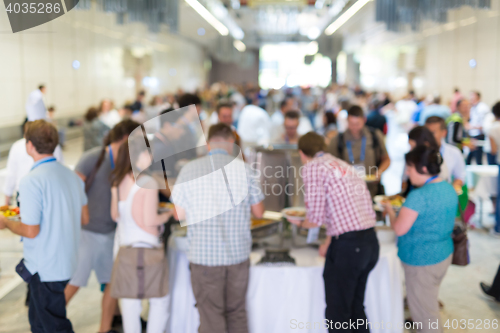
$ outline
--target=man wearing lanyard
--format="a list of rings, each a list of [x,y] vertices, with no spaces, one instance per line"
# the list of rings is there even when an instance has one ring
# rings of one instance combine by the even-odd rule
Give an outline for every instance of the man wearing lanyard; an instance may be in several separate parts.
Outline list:
[[[21,203],[21,221],[12,221],[0,215],[0,229],[8,228],[14,233],[24,237],[23,248],[24,258],[16,268],[17,273],[29,284],[30,299],[29,306],[29,319],[32,332],[73,332],[71,322],[67,319],[64,289],[76,268],[77,254],[81,224],[85,225],[88,221],[87,199],[84,190],[84,183],[70,170],[56,161],[52,155],[58,143],[57,128],[43,120],[37,120],[30,124],[26,132],[26,151],[36,161],[30,172],[21,181],[19,190]]]
[[[323,277],[325,282],[326,312],[330,332],[349,331],[350,323],[358,323],[358,320],[363,320],[365,325],[357,326],[359,332],[370,332],[366,327],[366,317],[363,306],[366,283],[370,272],[376,265],[379,255],[379,245],[374,228],[375,224],[375,213],[372,206],[372,201],[365,181],[356,174],[349,164],[324,152],[326,146],[323,137],[313,132],[306,134],[299,139],[298,147],[302,162],[304,166],[302,173],[305,191],[304,199],[307,211],[307,218],[303,221],[287,218],[290,222],[304,228],[313,228],[325,225],[330,243],[326,253]]]
[[[250,255],[252,241],[250,229],[250,216],[251,212],[256,218],[261,218],[264,211],[263,195],[256,177],[252,175],[250,167],[242,161],[233,156],[235,138],[231,128],[225,124],[220,123],[210,127],[208,134],[209,155],[197,159],[187,164],[181,169],[172,193],[172,198],[175,205],[175,217],[187,224],[187,234],[189,245],[188,259],[190,263],[192,288],[200,318],[200,326],[198,332],[205,333],[248,332],[246,309],[246,297],[249,277]],[[214,182],[206,181],[213,178]]]
[[[334,156],[343,160],[351,164],[359,175],[365,174],[375,176],[376,182],[370,182],[368,185],[369,190],[372,197],[381,191],[379,183],[382,174],[390,165],[390,159],[385,146],[383,134],[379,130],[370,128],[365,126],[366,120],[362,109],[358,106],[354,105],[348,109],[348,128],[345,133],[341,133],[332,139],[328,148],[328,152]]]

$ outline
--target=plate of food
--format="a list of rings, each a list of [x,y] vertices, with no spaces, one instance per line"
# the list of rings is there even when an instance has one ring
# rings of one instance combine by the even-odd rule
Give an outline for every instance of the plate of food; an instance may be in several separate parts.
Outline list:
[[[286,208],[281,211],[284,217],[288,219],[289,218],[297,220],[305,220],[306,216],[306,209],[303,207],[289,207],[291,208]]]
[[[383,211],[384,209],[383,204],[387,203],[385,202],[390,202],[393,209],[397,211],[400,210],[405,201],[405,198],[400,195],[394,195],[390,196],[382,195],[378,195],[374,197],[374,200],[378,209],[378,210]]]
[[[175,206],[173,203],[167,202],[160,202],[159,204],[158,211],[161,212],[168,212],[174,210]]]
[[[7,206],[1,206],[0,209],[0,213],[9,219],[15,220],[19,219],[20,210],[19,207],[12,206],[12,207],[5,205]]]
[[[373,174],[369,174],[371,175],[367,175],[363,177],[364,181],[367,182],[374,182],[378,181],[377,176]]]

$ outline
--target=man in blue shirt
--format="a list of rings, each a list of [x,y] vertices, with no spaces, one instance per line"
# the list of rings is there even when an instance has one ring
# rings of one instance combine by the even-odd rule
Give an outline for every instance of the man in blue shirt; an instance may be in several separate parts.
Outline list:
[[[54,150],[58,143],[57,128],[44,120],[38,120],[31,123],[26,131],[26,151],[36,161],[30,172],[21,181],[19,191],[21,206],[21,221],[12,221],[0,215],[0,229],[8,228],[14,233],[24,237],[24,258],[16,269],[28,284],[30,297],[29,310],[29,319],[32,333],[61,332],[68,333],[73,331],[71,323],[66,316],[64,289],[76,267],[78,245],[80,237],[80,224],[88,223],[87,199],[84,190],[84,183],[74,172],[57,162],[53,155]]]

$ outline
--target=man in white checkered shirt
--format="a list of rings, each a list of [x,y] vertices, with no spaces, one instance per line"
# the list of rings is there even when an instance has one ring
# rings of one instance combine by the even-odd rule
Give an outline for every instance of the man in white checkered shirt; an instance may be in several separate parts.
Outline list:
[[[305,201],[307,212],[307,218],[303,221],[288,218],[290,222],[304,228],[313,228],[322,225],[326,225],[329,244],[325,244],[328,248],[325,257],[324,277],[326,302],[327,306],[325,315],[329,322],[329,332],[350,331],[345,329],[344,323],[357,322],[361,320],[366,324],[366,316],[364,310],[364,296],[367,279],[370,272],[376,265],[379,255],[379,244],[374,230],[375,222],[375,215],[370,194],[365,181],[356,174],[355,169],[345,162],[325,152],[326,147],[324,137],[313,132],[309,132],[300,138],[298,144],[299,151],[304,167],[302,174],[305,191]],[[365,326],[357,326],[357,332],[370,332]],[[342,329],[335,329],[335,323],[341,323],[337,326]]]
[[[172,198],[176,208],[176,218],[188,225],[189,254],[192,287],[200,317],[200,333],[248,332],[247,318],[245,306],[250,264],[249,259],[252,242],[250,227],[250,214],[260,219],[264,211],[263,201],[264,197],[256,177],[252,175],[250,167],[241,160],[232,156],[235,138],[231,128],[223,123],[211,126],[208,135],[209,155],[190,162],[181,169],[172,193]]]

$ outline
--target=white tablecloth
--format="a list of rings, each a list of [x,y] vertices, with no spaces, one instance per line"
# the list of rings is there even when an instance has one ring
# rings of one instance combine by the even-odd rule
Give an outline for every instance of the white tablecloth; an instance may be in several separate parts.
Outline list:
[[[474,197],[481,198],[487,200],[491,197],[497,195],[497,180],[499,168],[497,165],[466,165],[467,180],[467,184],[468,188],[474,189]]]
[[[324,259],[318,256],[317,251],[308,247],[301,249],[293,249],[290,254],[296,259],[296,267],[266,267],[253,265],[261,259],[263,252],[252,252],[249,284],[247,296],[247,305],[249,328],[251,333],[319,332],[327,332],[323,329],[299,330],[291,328],[291,320],[295,319],[299,322],[323,322],[325,309],[323,273]],[[404,322],[401,268],[395,244],[382,244],[379,262],[369,276],[365,297],[365,306],[368,319],[372,324],[391,322],[395,329],[372,329],[371,333],[400,333],[404,331],[398,328]],[[168,333],[196,333],[199,325],[199,316],[191,287],[189,265],[186,254],[187,246],[187,238],[172,237],[169,248],[171,311]]]

